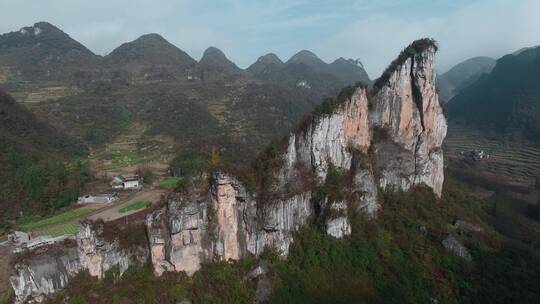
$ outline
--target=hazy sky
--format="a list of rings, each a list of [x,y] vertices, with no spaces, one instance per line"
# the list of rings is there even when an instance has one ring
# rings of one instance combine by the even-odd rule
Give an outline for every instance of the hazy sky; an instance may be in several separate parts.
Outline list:
[[[474,56],[483,55],[498,57],[526,46],[540,45],[540,0],[310,0],[149,0],[0,0],[0,33],[14,31],[38,21],[47,21],[54,24],[98,54],[106,54],[122,43],[132,40],[145,33],[157,32],[198,60],[208,46],[215,46],[223,50],[229,58],[242,67],[246,67],[263,54],[274,51],[284,61],[301,49],[308,49],[315,52],[324,60],[329,62],[338,57],[360,58],[372,78],[376,78],[384,68],[406,45],[416,38],[430,36],[439,41],[440,50],[438,62],[439,70],[443,71],[460,61]]]

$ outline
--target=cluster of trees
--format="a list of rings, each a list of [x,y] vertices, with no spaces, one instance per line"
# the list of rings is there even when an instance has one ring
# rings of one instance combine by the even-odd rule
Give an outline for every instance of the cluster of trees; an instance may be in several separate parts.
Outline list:
[[[68,206],[74,202],[80,194],[86,182],[92,178],[87,166],[80,161],[66,162],[53,158],[41,159],[17,152],[15,149],[10,149],[7,155],[7,159],[3,161],[4,169],[0,174],[1,183],[0,187],[2,195],[0,202],[4,207],[2,211],[2,218],[10,218],[28,215],[51,214],[60,209]]]

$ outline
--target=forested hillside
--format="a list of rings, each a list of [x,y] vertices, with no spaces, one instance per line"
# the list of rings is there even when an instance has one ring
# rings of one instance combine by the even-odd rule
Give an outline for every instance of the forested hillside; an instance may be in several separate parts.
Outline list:
[[[0,173],[0,215],[2,226],[8,224],[7,220],[16,216],[50,213],[60,208],[71,204],[78,194],[85,181],[90,177],[82,162],[72,162],[73,159],[85,157],[86,152],[85,147],[81,142],[71,138],[43,122],[22,106],[16,103],[12,97],[0,90],[0,165],[2,169]]]
[[[452,99],[449,103],[449,116],[451,123],[463,124],[470,127],[483,130],[487,134],[498,137],[517,140],[522,139],[539,143],[540,140],[540,48],[531,48],[514,55],[507,55],[498,60],[491,73],[483,76]]]

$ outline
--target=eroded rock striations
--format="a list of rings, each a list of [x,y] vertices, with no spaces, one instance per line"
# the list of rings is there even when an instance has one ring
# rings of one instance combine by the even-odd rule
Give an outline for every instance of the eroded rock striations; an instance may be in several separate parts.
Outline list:
[[[447,126],[435,87],[435,76],[433,65],[436,47],[431,40],[424,39],[413,43],[392,63],[370,93],[364,86],[348,87],[333,102],[330,109],[314,117],[300,129],[289,136],[282,150],[276,157],[277,168],[265,168],[265,175],[256,191],[249,192],[243,183],[230,174],[219,172],[213,174],[208,189],[189,189],[184,193],[173,193],[164,207],[149,214],[146,219],[147,249],[121,249],[116,242],[108,242],[89,226],[83,226],[77,236],[77,247],[58,257],[48,259],[46,263],[37,263],[35,259],[17,265],[12,281],[19,301],[31,297],[46,297],[66,284],[71,275],[85,269],[93,276],[101,277],[105,271],[116,265],[123,272],[136,256],[142,262],[147,252],[150,258],[157,276],[166,271],[185,271],[189,276],[198,270],[203,262],[217,259],[226,261],[237,260],[249,255],[259,256],[267,247],[286,255],[297,231],[307,224],[316,222],[324,226],[330,236],[341,238],[351,233],[350,217],[360,212],[375,217],[379,207],[378,190],[407,190],[416,185],[425,184],[440,197],[444,178],[442,146]]]
[[[121,248],[117,240],[110,242],[99,236],[100,230],[86,222],[80,226],[74,242],[70,242],[68,247],[65,243],[55,245],[51,248],[39,249],[39,252],[28,253],[27,257],[15,264],[13,273],[10,279],[16,298],[16,303],[33,302],[41,302],[66,286],[70,278],[82,271],[87,271],[92,276],[102,278],[105,272],[114,267],[118,267],[118,272],[123,273],[131,264],[145,264],[148,255],[146,247]]]
[[[266,248],[272,248],[286,255],[293,240],[294,233],[311,221],[322,221],[329,235],[339,238],[352,233],[349,219],[352,213],[363,212],[374,217],[379,207],[378,190],[407,190],[413,186],[422,184],[432,188],[437,197],[441,195],[444,177],[442,143],[446,134],[447,125],[435,87],[434,59],[436,47],[432,41],[424,39],[416,42],[407,48],[385,73],[386,80],[372,92],[361,86],[350,88],[338,98],[331,112],[315,117],[300,130],[290,135],[280,159],[280,169],[270,172],[272,183],[265,185],[267,191],[274,192],[271,196],[248,192],[241,182],[226,173],[216,173],[212,179],[210,192],[202,194],[189,193],[172,195],[167,206],[148,217],[147,224],[152,262],[157,275],[169,270],[184,271],[191,274],[199,269],[201,262],[212,259],[237,260],[249,254],[257,256]],[[329,172],[338,170],[350,178],[343,199],[338,200],[319,190],[327,183]]]

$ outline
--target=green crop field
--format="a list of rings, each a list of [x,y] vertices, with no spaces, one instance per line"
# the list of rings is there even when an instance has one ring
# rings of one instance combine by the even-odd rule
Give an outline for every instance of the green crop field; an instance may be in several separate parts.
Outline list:
[[[75,222],[68,222],[70,223],[59,224],[57,225],[47,226],[35,231],[34,234],[36,236],[44,236],[49,235],[54,237],[63,235],[68,234],[73,234],[77,233],[78,230]]]
[[[42,236],[49,235],[54,237],[66,234],[73,234],[77,232],[77,228],[76,224],[78,220],[91,214],[97,209],[83,209],[78,209],[66,211],[47,218],[33,217],[28,217],[20,221],[17,228],[24,231],[31,231],[36,236]]]
[[[95,211],[95,209],[88,209],[78,209],[66,211],[51,217],[46,218],[42,219],[38,217],[35,217],[24,219],[19,223],[18,227],[23,230],[34,230],[53,225],[62,224],[82,218],[89,215]]]
[[[531,144],[512,142],[494,139],[489,139],[472,130],[460,127],[450,127],[444,146],[445,151],[448,155],[457,156],[461,152],[467,152],[475,149],[482,150],[491,156],[485,163],[486,169],[491,173],[507,175],[511,177],[522,178],[533,178],[540,177],[540,146],[536,146]]]
[[[180,178],[174,177],[170,177],[164,179],[159,182],[159,186],[163,188],[174,188],[177,183],[179,179]]]
[[[142,158],[136,151],[128,150],[115,150],[108,152],[104,157],[112,162],[104,167],[107,170],[112,170],[140,164],[142,162]]]
[[[149,207],[150,206],[150,202],[148,201],[139,201],[134,203],[133,203],[119,210],[120,213],[124,213],[136,210],[144,209]]]

